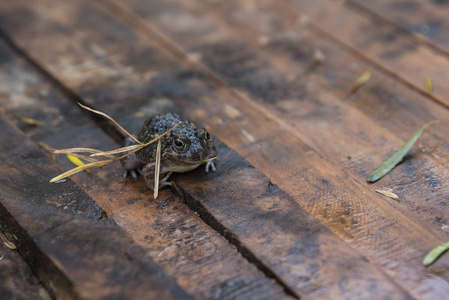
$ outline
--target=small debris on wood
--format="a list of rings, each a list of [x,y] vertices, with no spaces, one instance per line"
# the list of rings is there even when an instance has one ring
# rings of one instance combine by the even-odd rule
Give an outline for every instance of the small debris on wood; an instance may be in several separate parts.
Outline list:
[[[362,86],[369,80],[371,76],[371,72],[367,71],[366,71],[358,78],[355,81],[349,90],[348,94],[351,95],[355,94],[359,89]]]
[[[445,252],[449,249],[449,242],[443,244],[438,246],[430,251],[426,256],[423,261],[423,265],[428,266],[430,265],[439,257]]]
[[[0,261],[4,259],[5,255],[3,255],[0,257]]]
[[[433,95],[433,87],[432,82],[430,78],[426,78],[425,80],[425,84],[426,86],[427,92],[429,95]]]
[[[4,245],[10,249],[14,250],[17,249],[16,245],[8,240],[5,235],[1,232],[0,233],[0,238],[4,244]]]
[[[42,126],[43,124],[42,122],[29,118],[25,117],[9,112],[2,108],[0,108],[0,113],[2,113],[10,116],[26,124],[34,126]]]
[[[374,190],[378,193],[382,194],[391,198],[395,200],[396,200],[400,201],[398,196],[395,194],[391,192],[382,190]]]
[[[392,170],[398,163],[402,161],[403,158],[414,144],[420,135],[426,127],[433,123],[440,122],[437,120],[429,122],[424,125],[414,133],[412,137],[395,153],[385,162],[372,173],[367,179],[368,182],[374,182],[380,179]]]

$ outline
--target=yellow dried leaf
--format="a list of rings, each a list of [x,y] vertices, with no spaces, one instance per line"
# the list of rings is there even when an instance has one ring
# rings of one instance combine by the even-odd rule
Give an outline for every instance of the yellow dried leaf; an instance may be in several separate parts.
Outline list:
[[[85,163],[81,161],[78,157],[68,154],[66,156],[70,162],[76,166],[81,166],[85,165]],[[84,171],[89,172],[89,170],[87,169]]]
[[[391,192],[382,190],[375,190],[376,192],[384,195],[396,200],[400,201],[398,196],[395,194]]]

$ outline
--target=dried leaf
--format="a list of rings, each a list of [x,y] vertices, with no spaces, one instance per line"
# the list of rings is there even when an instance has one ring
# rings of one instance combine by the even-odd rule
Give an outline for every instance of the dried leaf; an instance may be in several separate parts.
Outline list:
[[[0,232],[0,238],[4,244],[4,245],[10,249],[14,250],[17,249],[16,245],[8,240],[3,233]]]
[[[447,243],[440,245],[430,251],[426,256],[423,261],[423,265],[427,266],[430,265],[440,256],[446,251],[449,249],[449,242],[448,241]]]
[[[382,190],[374,190],[378,193],[382,194],[391,198],[395,200],[398,200],[399,202],[399,197],[395,194],[391,192]]]
[[[67,154],[67,156],[72,156],[88,162],[97,162],[100,161],[96,159],[89,156],[88,156],[81,154],[75,153],[71,153],[73,154]]]
[[[349,95],[351,95],[358,91],[357,90],[369,80],[371,76],[371,72],[367,71],[366,71],[355,81],[349,90]]]
[[[437,122],[439,121],[431,121],[424,125],[414,133],[412,137],[395,153],[385,162],[372,173],[367,179],[368,182],[374,182],[380,179],[388,173],[400,162],[401,162],[403,158],[414,144],[420,135],[426,127],[433,123]]]
[[[154,193],[154,199],[156,199],[158,195],[159,184],[160,170],[161,152],[161,141],[159,138],[158,142],[156,154],[155,171]]]
[[[109,159],[111,160],[100,161],[87,164],[80,166],[77,167],[55,177],[50,180],[51,183],[55,182],[70,176],[77,173],[88,169],[99,168],[107,165],[115,161],[114,159]]]
[[[433,87],[432,82],[430,78],[426,78],[425,80],[425,84],[426,86],[427,92],[429,95],[433,95]]]
[[[141,144],[143,144],[139,141],[125,129],[114,120],[113,118],[106,114],[102,112],[95,110],[83,105],[80,103],[78,103],[81,107],[92,112],[100,115],[104,117],[105,117],[111,121],[120,129],[126,134],[133,139],[136,143]]]

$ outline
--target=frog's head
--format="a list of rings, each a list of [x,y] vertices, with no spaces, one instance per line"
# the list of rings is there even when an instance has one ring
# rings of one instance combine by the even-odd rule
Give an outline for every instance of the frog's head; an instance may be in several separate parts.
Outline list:
[[[167,139],[166,146],[163,151],[163,160],[167,166],[187,166],[203,162],[208,159],[211,147],[214,143],[209,134],[205,129],[200,129],[194,124],[187,121],[184,121],[181,125],[170,133]]]

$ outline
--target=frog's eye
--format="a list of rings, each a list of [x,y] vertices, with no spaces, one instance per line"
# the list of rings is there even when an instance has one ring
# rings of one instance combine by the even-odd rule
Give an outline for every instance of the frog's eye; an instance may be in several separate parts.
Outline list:
[[[182,152],[186,150],[186,148],[187,144],[183,141],[180,139],[176,139],[175,141],[174,139],[173,145],[174,149],[179,152]]]
[[[205,141],[209,141],[210,139],[210,134],[206,131],[204,135],[204,137]]]

